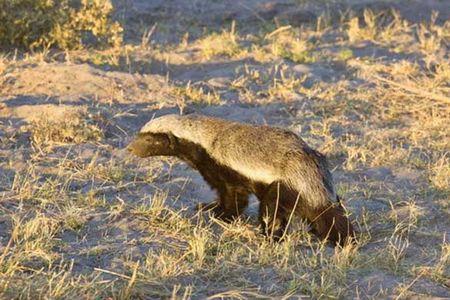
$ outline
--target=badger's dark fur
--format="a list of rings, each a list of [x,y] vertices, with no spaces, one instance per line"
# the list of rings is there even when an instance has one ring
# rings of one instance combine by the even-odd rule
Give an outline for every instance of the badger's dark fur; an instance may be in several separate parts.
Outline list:
[[[240,215],[247,206],[249,194],[254,194],[261,201],[259,216],[264,232],[278,239],[282,237],[292,212],[306,219],[311,224],[314,233],[323,239],[342,244],[354,236],[352,225],[346,216],[335,192],[331,175],[324,156],[311,148],[300,138],[292,132],[283,129],[266,126],[256,126],[198,115],[179,116],[175,115],[167,115],[148,122],[128,147],[129,151],[140,157],[163,155],[176,156],[190,164],[193,168],[197,169],[204,178],[218,193],[218,199],[202,209],[212,209],[220,218],[229,219]]]

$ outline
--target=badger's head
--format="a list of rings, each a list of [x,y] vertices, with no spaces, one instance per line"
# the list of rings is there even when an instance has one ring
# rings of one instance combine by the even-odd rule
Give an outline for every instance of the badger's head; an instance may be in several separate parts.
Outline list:
[[[179,116],[173,115],[167,115],[159,118],[154,119],[147,123],[130,143],[127,147],[127,150],[137,156],[142,158],[152,156],[169,156],[176,155],[177,138],[173,135],[174,126],[180,126]]]
[[[153,156],[166,156],[177,155],[175,147],[176,143],[176,139],[173,135],[169,134],[161,133],[139,133],[130,143],[127,147],[127,150],[139,157],[143,158]]]

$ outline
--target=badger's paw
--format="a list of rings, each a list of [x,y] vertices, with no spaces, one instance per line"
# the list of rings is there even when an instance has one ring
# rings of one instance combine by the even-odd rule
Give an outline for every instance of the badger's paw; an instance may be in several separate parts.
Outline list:
[[[226,222],[232,222],[237,217],[235,213],[230,212],[225,209],[216,201],[213,201],[209,203],[199,203],[197,206],[197,210],[201,212],[211,212],[214,217]]]

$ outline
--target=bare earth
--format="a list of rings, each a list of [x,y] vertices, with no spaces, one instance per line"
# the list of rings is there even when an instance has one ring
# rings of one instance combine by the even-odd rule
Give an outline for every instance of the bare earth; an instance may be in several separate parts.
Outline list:
[[[0,56],[0,298],[93,299],[214,298],[371,298],[393,299],[435,297],[450,298],[450,22],[450,1],[251,1],[119,0],[115,2],[117,19],[125,26],[125,44],[116,49],[39,53],[28,55],[13,52]],[[294,224],[285,243],[273,244],[260,235],[256,218],[258,202],[254,200],[243,218],[230,225],[195,211],[196,203],[210,201],[215,196],[197,172],[173,158],[136,159],[122,150],[138,129],[155,115],[196,112],[257,124],[268,124],[290,128],[329,157],[338,191],[359,231],[359,244],[339,249],[328,247],[307,233],[306,224]]]

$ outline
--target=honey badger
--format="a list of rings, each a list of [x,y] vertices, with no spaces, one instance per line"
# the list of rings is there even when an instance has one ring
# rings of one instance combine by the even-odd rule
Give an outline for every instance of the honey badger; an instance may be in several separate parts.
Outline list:
[[[251,125],[195,114],[185,116],[167,115],[149,121],[127,147],[130,152],[142,158],[152,156],[175,156],[186,162],[198,171],[213,189],[217,191],[218,199],[200,208],[212,211],[219,217],[226,220],[239,216],[247,206],[249,195],[253,194],[260,200],[259,219],[264,233],[278,240],[283,236],[291,215],[297,215],[307,220],[311,225],[313,232],[322,239],[327,239],[333,243],[343,245],[354,236],[352,225],[346,216],[334,189],[332,176],[328,169],[327,161],[323,155],[309,147],[302,139],[292,132],[284,129],[267,126]]]

